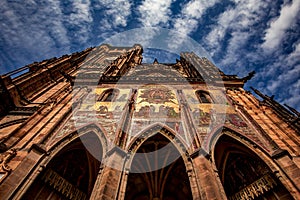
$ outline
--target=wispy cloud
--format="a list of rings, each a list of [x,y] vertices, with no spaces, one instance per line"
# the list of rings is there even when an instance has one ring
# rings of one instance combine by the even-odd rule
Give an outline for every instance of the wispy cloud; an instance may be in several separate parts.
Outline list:
[[[299,42],[295,44],[294,47],[294,51],[287,56],[287,64],[289,65],[293,65],[297,63],[298,62],[300,62],[300,42]]]
[[[93,19],[91,15],[91,2],[88,0],[75,0],[77,1],[72,1],[70,6],[71,12],[69,15],[64,16],[64,20],[66,24],[67,24],[72,27],[71,28],[76,30],[74,35],[72,35],[72,38],[76,40],[80,43],[85,43],[89,38],[89,34],[91,31],[91,24],[93,21]]]
[[[197,29],[201,20],[201,18],[207,9],[215,5],[220,0],[203,1],[205,0],[192,0],[194,1],[190,1],[184,5],[183,6],[181,12],[177,15],[173,21],[174,26],[173,30],[175,34],[171,34],[172,40],[173,42],[168,44],[169,48],[175,49],[182,48],[184,43],[190,40],[189,35],[190,37],[191,33]]]
[[[221,43],[222,43],[225,36],[226,30],[227,32],[231,25],[236,19],[236,15],[238,15],[238,11],[232,8],[230,8],[221,14],[218,18],[217,23],[211,31],[206,37],[205,39],[206,39],[208,46],[212,47],[211,48],[212,53],[213,53],[220,49]]]
[[[300,64],[297,65],[294,65],[291,69],[283,71],[276,77],[274,77],[273,81],[272,79],[269,85],[264,90],[268,93],[274,94],[278,94],[280,93],[281,95],[276,97],[277,99],[283,103],[286,103],[294,107],[299,109],[300,107],[300,95],[299,97],[300,91]]]
[[[274,97],[282,103],[286,103],[298,109],[300,109],[300,76],[300,40],[294,46],[294,50],[290,53],[286,55],[284,54],[278,56],[276,61],[267,65],[262,69],[260,71],[257,75],[256,80],[269,80],[260,83],[258,88],[265,93],[270,95],[277,94],[282,94]]]
[[[91,45],[98,45],[101,39],[109,38],[116,33],[133,28],[148,27],[140,30],[129,31],[121,36],[110,39],[116,44],[131,46],[135,43],[140,43],[146,47],[157,47],[161,49],[167,48],[173,52],[188,51],[192,49],[193,44],[188,43],[192,37],[197,40],[195,46],[202,44],[210,53],[215,60],[216,65],[223,69],[225,73],[243,76],[252,70],[256,70],[257,74],[249,84],[256,86],[267,94],[278,94],[278,100],[287,103],[300,109],[299,85],[300,79],[299,73],[300,47],[299,34],[300,0],[290,0],[277,1],[269,0],[231,0],[227,1],[215,0],[186,0],[181,2],[173,0],[160,1],[156,0],[144,0],[136,2],[131,0],[50,0],[46,1],[30,0],[22,1],[0,0],[0,62],[2,73],[3,65],[8,71],[32,62],[63,55],[72,51],[80,50]],[[171,28],[171,31],[160,31],[160,27]],[[204,51],[197,54],[201,56],[207,56]],[[196,30],[204,30],[200,35]],[[187,46],[191,49],[183,49]],[[7,68],[10,64],[13,68]]]
[[[264,43],[262,44],[262,48],[267,51],[269,52],[273,52],[280,44],[284,38],[286,32],[296,21],[298,15],[300,11],[300,1],[298,0],[293,0],[291,3],[283,5],[280,12],[280,16],[275,18],[271,20],[270,27],[266,30],[264,38]]]
[[[91,16],[90,9],[90,1],[84,0],[76,0],[78,1],[73,1],[72,4],[73,7],[72,12],[69,17],[69,19],[71,23],[80,25],[81,22],[84,22],[91,23],[93,20]]]
[[[223,56],[219,64],[222,66],[233,66],[227,71],[231,71],[231,73],[243,74],[247,73],[244,67],[244,63],[246,60],[244,53],[250,37],[259,34],[256,29],[252,27],[261,20],[262,20],[265,13],[265,9],[269,6],[269,1],[251,0],[234,0],[234,5],[225,10],[225,12],[221,13],[218,18],[217,23],[212,29],[210,33],[204,38],[212,54],[213,55],[221,52]],[[257,52],[252,52],[252,54],[247,52],[246,57],[251,58],[256,57]],[[221,45],[225,43],[226,44],[225,49]]]
[[[256,63],[263,63],[267,55],[265,53],[266,48],[272,48],[278,52],[278,41],[281,42],[287,29],[285,25],[280,25],[284,18],[289,27],[293,22],[292,18],[297,15],[295,2],[283,5],[279,17],[272,21],[271,26],[266,30],[265,38],[269,38],[262,44],[263,50],[258,42],[253,46],[253,38],[261,38],[266,26],[265,21],[270,17],[267,15],[276,15],[270,1],[250,0],[236,0],[233,5],[224,12],[219,15],[217,23],[205,39],[209,47],[211,52],[222,57],[219,61],[218,65],[227,67],[225,71],[241,75],[245,75],[251,70],[257,71],[254,81],[258,82],[257,86],[260,90],[269,95],[282,93],[276,99],[281,102],[286,103],[300,109],[299,96],[299,88],[300,70],[299,61],[300,47],[299,42],[294,45],[294,50],[288,54],[278,54],[264,66],[261,64],[257,68]],[[286,14],[288,7],[290,12],[294,12],[294,14]],[[249,51],[249,45],[252,45],[252,51]],[[292,11],[289,7],[293,7]],[[274,38],[270,37],[274,34]]]
[[[98,22],[96,22],[103,31],[109,31],[119,26],[123,27],[127,26],[128,20],[129,15],[130,17],[132,3],[128,0],[116,0],[118,1],[112,0],[97,0],[99,1],[95,3],[95,7],[104,9],[103,17],[102,15],[101,17],[102,19]]]
[[[235,4],[234,6],[230,7],[218,17],[217,24],[207,36],[206,40],[210,42],[208,43],[212,48],[217,49],[220,47],[220,43],[223,42],[226,32],[232,33],[235,32],[253,33],[255,30],[248,29],[259,20],[264,12],[264,8],[268,7],[268,1],[263,2],[259,0],[234,0]],[[235,43],[234,37],[231,42]],[[237,36],[238,40],[239,40],[240,36]]]
[[[155,46],[160,43],[160,39],[157,39],[160,34],[161,36],[161,29],[157,27],[143,27],[141,28],[133,29],[126,31],[118,33],[110,37],[106,38],[105,43],[107,43],[111,44],[115,46],[131,46],[135,44],[140,44],[145,48],[147,48]]]
[[[215,5],[220,0],[212,0],[208,1],[202,0],[193,0],[184,5],[179,16],[175,19],[174,24],[174,29],[184,34],[188,35],[198,27],[198,24],[200,19],[207,9]]]
[[[171,7],[172,0],[167,0],[163,1],[159,0],[145,0],[138,8],[141,17],[139,19],[144,26],[149,27],[153,27],[159,25],[166,25],[168,28],[168,23],[170,19],[172,13],[171,12],[170,5]]]
[[[291,106],[299,110],[300,108],[300,79],[298,79],[298,81],[293,84],[289,86],[288,90],[288,94],[286,98],[283,100],[282,101],[283,103],[287,103],[286,104]],[[298,66],[299,67],[300,69],[300,66]]]
[[[27,63],[43,59],[57,54],[57,52],[61,52],[65,53],[69,52],[69,48],[70,42],[67,35],[67,31],[62,21],[63,15],[58,1],[48,1],[43,3],[32,1],[17,2],[3,0],[0,4],[1,20],[0,26],[2,43],[3,47],[1,53],[5,53],[6,59],[12,61],[5,64],[15,65],[19,63]],[[36,60],[30,60],[32,59],[38,59]]]
[[[89,0],[66,1],[62,2],[57,0],[41,1],[26,1],[22,2],[2,0],[0,4],[1,19],[0,27],[1,39],[3,47],[1,58],[5,58],[5,63],[0,63],[1,64],[10,65],[22,65],[56,56],[59,56],[70,52],[70,50],[75,44],[86,45],[91,31],[91,27],[93,20],[91,13],[91,4]]]

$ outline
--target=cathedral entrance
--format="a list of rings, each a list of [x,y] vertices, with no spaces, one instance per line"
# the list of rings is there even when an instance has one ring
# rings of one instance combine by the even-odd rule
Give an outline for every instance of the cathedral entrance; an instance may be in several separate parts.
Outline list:
[[[293,199],[287,190],[270,169],[257,155],[245,146],[228,136],[222,135],[215,146],[215,160],[224,189],[229,200],[247,199],[268,200],[286,200]]]
[[[128,200],[181,200],[183,199],[188,200],[192,199],[192,195],[189,178],[187,174],[185,165],[183,160],[175,146],[165,137],[158,133],[145,141],[136,152],[139,156],[134,156],[131,166],[131,172],[128,176],[125,199]],[[159,151],[163,149],[162,153]]]
[[[81,200],[88,199],[91,193],[99,170],[102,153],[101,143],[95,134],[88,134],[80,139],[87,139],[90,146],[91,144],[97,153],[99,151],[98,155],[91,155],[86,149],[82,142],[79,138],[72,142],[61,150],[49,163],[47,166],[34,182],[25,194],[22,199],[49,199],[53,200],[76,199]]]

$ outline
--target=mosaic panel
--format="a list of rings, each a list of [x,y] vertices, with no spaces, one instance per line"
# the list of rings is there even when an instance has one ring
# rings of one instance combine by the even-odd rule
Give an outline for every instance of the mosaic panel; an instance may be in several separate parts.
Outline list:
[[[232,126],[241,127],[247,127],[247,124],[237,115],[235,110],[230,105],[223,93],[219,90],[214,90],[208,91],[214,103],[199,103],[198,97],[195,95],[196,90],[184,90],[185,97],[187,101],[190,108],[190,112],[193,119],[198,133],[203,136],[212,131],[216,127],[224,124],[228,124]]]
[[[138,90],[138,96],[136,100],[136,108],[135,117],[138,118],[155,118],[159,117],[168,118],[178,118],[179,116],[179,107],[175,91],[164,86],[158,85],[151,85]]]
[[[97,122],[106,130],[107,137],[112,141],[114,140],[116,131],[121,118],[123,109],[127,102],[128,97],[130,93],[130,89],[120,89],[118,95],[112,102],[108,102],[96,101],[92,109],[96,111]],[[97,98],[107,89],[105,88],[100,88],[95,90],[96,98]]]
[[[179,106],[175,90],[161,85],[148,85],[139,89],[136,100],[136,105],[131,128],[130,134],[135,135],[148,126],[152,125],[151,124],[159,122],[167,125],[175,131],[179,133],[180,132],[183,134],[182,126],[180,121],[180,117]]]
[[[97,101],[102,92],[110,88],[102,88],[100,89],[96,89],[88,94],[85,100],[81,103],[79,109],[74,111],[74,114],[65,125],[52,139],[51,137],[51,143],[55,143],[56,140],[61,138],[72,131],[79,127],[82,127],[90,123],[98,123],[101,127],[105,129],[106,137],[112,141],[113,141],[115,137],[115,133],[121,117],[123,109],[127,102],[128,97],[131,89],[122,89],[118,90],[118,95],[115,100],[111,102],[107,102]]]

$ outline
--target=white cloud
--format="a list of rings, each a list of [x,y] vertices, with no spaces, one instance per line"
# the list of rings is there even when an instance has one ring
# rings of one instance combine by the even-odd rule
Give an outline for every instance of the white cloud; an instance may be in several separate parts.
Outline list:
[[[220,0],[212,0],[208,1],[204,0],[194,0],[189,2],[183,7],[183,8],[180,15],[175,19],[174,24],[174,29],[184,34],[188,35],[196,29],[198,25],[199,21],[206,10],[211,7],[215,5]]]
[[[156,26],[160,24],[167,24],[169,20],[171,14],[171,10],[170,8],[172,1],[173,0],[164,0],[166,1],[158,0],[145,0],[138,8],[138,10],[141,16],[139,20],[141,21],[144,26],[148,27],[152,27]]]
[[[234,36],[230,39],[229,44],[227,49],[231,52],[230,56],[234,56],[235,52],[243,48],[243,44],[245,44],[250,36],[255,33],[256,30],[248,29],[254,24],[258,21],[265,11],[264,9],[268,6],[269,2],[268,1],[252,0],[233,0],[235,7],[230,7],[218,17],[217,23],[212,30],[206,37],[207,44],[211,49],[212,53],[218,52],[222,43],[227,32]]]
[[[182,47],[182,46],[184,42],[189,40],[189,36],[192,32],[196,30],[203,14],[204,14],[207,9],[215,5],[220,0],[212,0],[208,1],[202,0],[193,0],[184,5],[182,9],[180,14],[173,20],[174,22],[174,26],[173,30],[174,30],[176,34],[171,37],[173,37],[172,41],[174,41],[168,45],[170,49],[171,48],[177,49]]]
[[[80,22],[87,22],[89,23],[93,21],[92,16],[91,18],[90,7],[90,1],[84,0],[77,0],[72,2],[73,9],[73,13],[70,14],[69,20],[71,20],[71,23],[76,24],[80,24]]]
[[[103,43],[107,43],[111,44],[115,46],[131,46],[135,44],[140,44],[145,48],[156,46],[160,41],[156,39],[161,35],[161,30],[165,30],[158,27],[143,27],[141,28],[133,29],[119,33],[107,38]]]
[[[123,27],[127,26],[128,17],[130,16],[131,12],[131,2],[128,0],[99,0],[96,4],[95,6],[99,8],[105,8],[103,19],[99,22],[99,26],[101,30],[106,31],[108,31],[119,26]]]
[[[288,55],[287,60],[287,64],[289,65],[293,65],[298,62],[300,61],[300,42],[299,40],[297,44],[295,44],[295,49],[292,53]]]
[[[281,95],[277,97],[278,100],[283,103],[287,103],[289,105],[298,109],[300,108],[300,95],[299,97],[300,91],[300,65],[298,64],[299,65],[295,65],[292,69],[284,71],[281,72],[279,76],[275,77],[274,78],[269,86],[267,86],[267,92],[272,94],[276,94],[281,93]]]
[[[283,73],[280,74],[271,81],[272,84],[268,86],[267,87],[268,90],[273,91],[277,89],[279,88],[277,87],[281,87],[286,84],[284,84],[284,83],[292,81],[297,80],[300,78],[300,65],[296,65],[291,69],[287,70]],[[289,83],[288,85],[290,85]]]
[[[288,90],[289,98],[286,98],[284,101],[283,99],[283,103],[287,103],[286,104],[291,106],[299,110],[300,108],[300,79],[298,81],[293,84],[289,86],[287,90]]]
[[[205,38],[206,44],[210,47],[210,51],[214,53],[220,53],[224,55],[218,64],[221,66],[226,66],[226,71],[236,74],[241,74],[245,75],[250,71],[248,66],[244,64],[252,64],[246,59],[251,59],[255,62],[261,62],[265,55],[261,51],[260,46],[256,46],[256,51],[249,52],[246,45],[248,44],[251,37],[259,35],[261,30],[251,28],[258,23],[263,23],[266,14],[266,10],[272,10],[270,2],[272,1],[248,0],[236,0],[234,6],[230,7],[218,17],[217,24]],[[261,81],[261,84],[257,84],[257,86],[263,93],[271,95],[280,93],[282,94],[276,98],[281,102],[285,102],[299,109],[300,108],[299,95],[300,91],[299,87],[300,71],[299,61],[300,57],[300,42],[294,44],[294,51],[288,55],[278,55],[275,62],[267,65],[262,68],[258,69],[254,80]],[[222,46],[226,41],[225,53]],[[229,35],[229,39],[224,37]]]
[[[286,4],[282,7],[280,12],[280,16],[275,19],[272,19],[270,26],[266,31],[264,38],[264,43],[262,44],[262,48],[267,51],[273,52],[280,44],[283,39],[285,35],[286,30],[293,24],[294,24],[296,20],[296,16],[299,14],[300,10],[300,1],[298,0],[293,0],[291,4]]]
[[[251,28],[256,24],[262,19],[265,14],[265,10],[269,5],[271,0],[264,1],[258,0],[233,0],[234,5],[230,6],[222,13],[218,17],[216,25],[214,25],[211,31],[206,35],[205,40],[206,44],[212,56],[218,53],[224,55],[218,64],[218,65],[222,66],[226,66],[226,71],[234,74],[243,75],[241,76],[248,74],[249,70],[245,64],[247,59],[255,60],[259,59],[259,52],[249,52],[245,53],[245,51],[250,38],[259,34],[256,29]],[[224,44],[226,45],[224,49]]]
[[[235,19],[237,14],[236,10],[232,9],[228,9],[219,16],[217,24],[212,30],[206,37],[206,42],[207,40],[208,45],[214,48],[218,48],[220,45],[220,44],[225,36],[225,34],[227,30],[230,26],[231,22],[233,22]]]
[[[235,18],[236,20],[236,15],[238,15],[238,12],[234,9],[229,9],[223,13],[219,16],[217,24],[212,30],[206,37],[205,40],[207,41],[207,45],[211,48],[211,53],[213,54],[220,49],[221,45],[225,36],[226,32],[234,22]]]
[[[238,31],[236,31],[231,33],[232,36],[228,43],[226,55],[225,56],[223,60],[222,58],[222,65],[230,65],[233,67],[232,72],[234,71],[234,73],[247,73],[243,67],[242,62],[243,62],[240,56],[241,55],[238,55],[237,51],[241,50],[245,43],[247,42],[250,35],[250,33],[246,32]],[[234,66],[232,65],[234,62]],[[241,53],[243,52],[238,52]]]
[[[294,51],[287,55],[283,54],[277,57],[276,62],[273,63],[266,66],[257,73],[256,78],[262,80],[266,81],[258,87],[263,93],[270,95],[277,94],[281,94],[275,97],[275,99],[282,103],[286,103],[291,106],[299,110],[300,108],[300,95],[299,97],[300,91],[300,66],[299,62],[300,56],[300,40],[295,45]]]
[[[20,3],[18,2],[6,1],[1,1],[0,11],[2,19],[0,25],[1,33],[1,37],[4,43],[6,44],[3,49],[8,57],[13,60],[12,64],[36,61],[39,60],[59,55],[62,53],[69,53],[69,46],[70,42],[67,35],[67,31],[62,22],[63,16],[59,3],[59,1],[48,1],[41,4],[34,1],[27,1]],[[29,60],[31,56],[38,60]],[[18,48],[18,52],[14,50]]]
[[[72,27],[74,27],[76,31],[74,33],[72,36],[73,37],[72,39],[77,41],[81,43],[86,43],[89,38],[89,35],[91,31],[91,24],[93,20],[90,9],[91,9],[91,4],[90,0],[78,0],[74,1],[71,1],[71,5],[69,5],[72,11],[70,15],[65,15],[64,18],[64,22]]]

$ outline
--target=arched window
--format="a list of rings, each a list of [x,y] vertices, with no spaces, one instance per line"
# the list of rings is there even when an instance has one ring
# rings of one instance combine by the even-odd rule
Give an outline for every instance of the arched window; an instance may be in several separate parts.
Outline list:
[[[212,99],[209,93],[209,92],[204,91],[200,90],[195,92],[197,93],[196,94],[200,103],[213,103]]]
[[[102,93],[98,99],[98,101],[109,102],[115,101],[115,100],[119,93],[119,90],[117,89],[108,89],[106,90]]]

